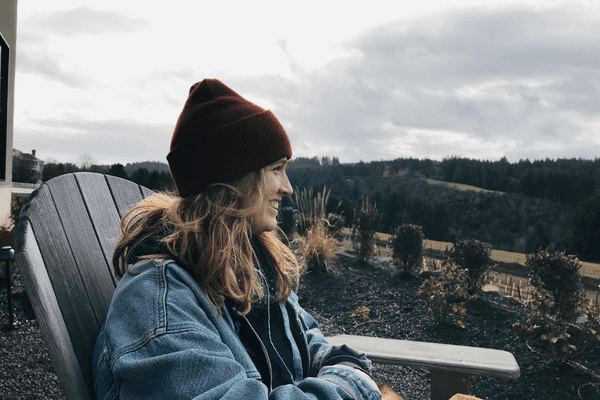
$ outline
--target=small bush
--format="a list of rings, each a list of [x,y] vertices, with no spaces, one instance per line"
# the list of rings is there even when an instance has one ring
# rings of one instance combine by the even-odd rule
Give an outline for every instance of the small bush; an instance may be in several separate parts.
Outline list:
[[[367,323],[380,322],[382,321],[376,318],[375,313],[369,307],[365,306],[360,306],[355,309],[348,314],[354,321],[356,325],[362,325]]]
[[[405,273],[409,274],[416,271],[418,267],[422,265],[423,255],[423,236],[422,227],[409,224],[404,224],[394,230],[390,238],[390,243],[392,250],[392,259],[395,265]]]
[[[586,319],[585,326],[589,332],[596,340],[600,341],[600,305],[599,301],[600,293],[600,284],[599,289],[596,296],[595,301],[590,300],[586,308],[585,313]]]
[[[13,194],[11,200],[9,223],[7,226],[0,226],[0,247],[9,246],[13,248],[15,247],[15,237],[16,225],[17,225],[20,212],[29,197],[25,195],[16,194],[18,195]]]
[[[15,247],[15,228],[13,227],[7,228],[9,227],[0,227],[0,249],[5,246],[9,246],[13,248]]]
[[[375,204],[371,204],[368,199],[363,198],[360,211],[355,212],[352,228],[351,239],[353,245],[354,253],[357,259],[362,262],[368,261],[374,254],[376,226],[378,226],[379,218]]]
[[[580,274],[581,264],[575,256],[548,250],[541,250],[534,254],[528,254],[526,258],[530,284],[533,290],[533,299],[528,308],[523,319],[514,325],[515,332],[530,339],[535,347],[542,353],[553,360],[563,362],[577,358],[593,339],[598,339],[598,321],[593,310],[588,310],[588,319],[580,326],[576,326],[576,321],[582,314],[583,305],[585,294]]]
[[[460,328],[465,328],[464,321],[468,316],[466,305],[469,300],[477,298],[469,293],[468,288],[469,278],[466,271],[450,261],[446,260],[442,264],[439,276],[434,275],[425,280],[417,292],[417,297],[425,301],[429,308],[431,318],[441,323],[446,322],[450,317]]]
[[[453,263],[466,271],[469,279],[468,284],[468,289],[470,294],[475,294],[482,281],[483,276],[489,268],[492,245],[473,239],[468,239],[456,242],[451,250],[445,252],[446,257]]]

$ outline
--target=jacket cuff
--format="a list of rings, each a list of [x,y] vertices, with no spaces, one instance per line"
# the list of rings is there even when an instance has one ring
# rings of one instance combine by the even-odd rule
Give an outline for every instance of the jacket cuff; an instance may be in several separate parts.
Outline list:
[[[361,378],[357,372],[353,371],[353,368],[341,365],[339,366],[327,366],[321,369],[317,377],[317,378],[325,380],[340,387],[350,394],[355,399],[376,400],[380,400],[382,396],[375,383],[367,376]]]
[[[348,363],[352,364],[368,374],[370,374],[372,363],[363,352],[357,350],[344,344],[340,345],[331,346],[317,353],[313,366],[317,368],[315,372],[319,371],[326,366],[338,365],[344,363]]]

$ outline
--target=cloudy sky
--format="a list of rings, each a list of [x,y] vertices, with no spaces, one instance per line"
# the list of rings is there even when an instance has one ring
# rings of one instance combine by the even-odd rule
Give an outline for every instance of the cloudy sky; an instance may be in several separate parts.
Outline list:
[[[276,114],[290,135],[295,156],[337,156],[341,162],[388,160],[403,157],[441,159],[452,156],[496,160],[504,156],[514,163],[521,159],[594,158],[600,156],[600,0],[522,1],[409,1],[373,0],[358,2],[317,0],[288,1],[194,1],[144,2],[117,0],[56,0],[19,1],[17,35],[14,147],[27,152],[35,148],[39,158],[71,163],[84,154],[104,164],[165,160],[172,131],[191,84],[204,78],[218,78],[243,96]]]

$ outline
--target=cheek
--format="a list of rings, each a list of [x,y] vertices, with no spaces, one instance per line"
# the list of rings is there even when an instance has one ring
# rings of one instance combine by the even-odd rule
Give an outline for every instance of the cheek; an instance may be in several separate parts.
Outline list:
[[[278,192],[280,187],[280,181],[276,174],[272,172],[271,172],[266,175],[265,183],[265,187],[266,197],[268,198],[272,197],[272,195]]]

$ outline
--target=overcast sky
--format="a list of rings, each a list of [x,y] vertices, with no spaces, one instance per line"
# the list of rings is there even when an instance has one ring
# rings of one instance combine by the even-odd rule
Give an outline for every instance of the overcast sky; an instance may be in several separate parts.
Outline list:
[[[116,0],[91,1],[29,0],[18,3],[16,83],[15,90],[14,148],[28,152],[36,148],[39,159],[72,162],[84,153],[105,164],[165,160],[173,128],[192,84],[204,78],[217,78],[248,99],[274,112],[289,133],[295,157],[337,156],[342,163],[412,157],[438,160],[453,156],[495,161],[505,156],[513,163],[521,159],[594,158],[600,156],[600,0],[532,1],[359,1],[191,1],[147,2]]]

